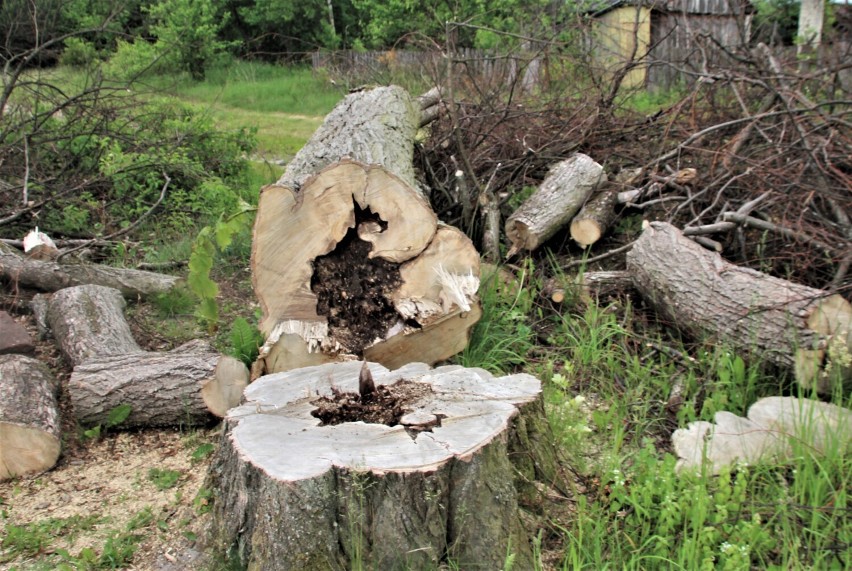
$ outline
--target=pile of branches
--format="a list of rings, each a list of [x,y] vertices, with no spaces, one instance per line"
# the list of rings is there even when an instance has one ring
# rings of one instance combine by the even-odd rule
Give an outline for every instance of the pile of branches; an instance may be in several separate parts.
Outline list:
[[[852,134],[850,85],[841,80],[850,73],[849,54],[826,53],[806,63],[760,44],[739,53],[727,53],[724,66],[701,66],[702,72],[682,70],[689,82],[678,98],[650,114],[639,112],[629,105],[630,98],[613,97],[613,85],[581,78],[601,76],[574,61],[575,76],[562,78],[563,90],[551,90],[548,99],[526,93],[517,85],[497,91],[482,86],[461,68],[444,117],[432,125],[431,136],[418,152],[438,216],[464,229],[476,241],[482,236],[478,209],[486,192],[498,197],[503,219],[511,213],[525,189],[540,184],[549,166],[579,150],[603,164],[611,179],[621,171],[620,180],[636,192],[619,214],[671,222],[692,236],[698,236],[733,261],[816,287],[847,291],[852,281]],[[698,176],[689,183],[680,182],[675,173],[693,167]],[[556,249],[568,243],[563,237]]]

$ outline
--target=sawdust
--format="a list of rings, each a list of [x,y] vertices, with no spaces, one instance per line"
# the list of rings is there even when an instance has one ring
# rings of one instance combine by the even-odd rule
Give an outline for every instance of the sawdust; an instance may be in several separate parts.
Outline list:
[[[200,444],[214,440],[209,430],[187,433],[171,430],[147,430],[139,433],[126,432],[108,435],[101,440],[82,445],[72,458],[64,458],[56,468],[43,474],[0,483],[0,496],[3,515],[0,519],[0,537],[6,536],[10,526],[22,526],[59,518],[97,516],[97,523],[90,529],[64,537],[58,537],[36,557],[19,557],[0,565],[0,570],[25,569],[58,561],[55,551],[61,548],[73,556],[88,547],[101,554],[109,535],[126,530],[129,522],[145,510],[151,510],[150,522],[135,531],[142,537],[129,569],[165,571],[198,567],[180,562],[180,555],[189,552],[197,556],[200,550],[194,539],[202,537],[206,519],[203,500],[195,501],[205,478],[208,460],[193,461],[192,456]],[[179,471],[180,477],[174,486],[163,490],[158,489],[148,474],[152,468]],[[5,552],[0,548],[0,561]]]

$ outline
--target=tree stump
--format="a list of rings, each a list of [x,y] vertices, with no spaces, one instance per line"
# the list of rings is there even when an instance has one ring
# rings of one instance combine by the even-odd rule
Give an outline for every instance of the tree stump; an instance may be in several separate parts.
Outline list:
[[[206,341],[194,340],[169,352],[145,352],[137,344],[123,315],[124,301],[118,290],[101,286],[87,285],[63,289],[52,295],[46,304],[46,319],[61,351],[74,366],[68,388],[78,422],[85,425],[96,425],[106,422],[111,411],[121,405],[131,405],[131,412],[120,427],[197,425],[209,422],[212,416],[221,417],[240,401],[243,388],[247,385],[249,374],[244,364],[232,357],[219,354]]]
[[[412,187],[384,168],[347,160],[331,165],[303,184],[298,192],[279,184],[263,188],[255,224],[252,259],[253,284],[263,312],[260,328],[267,338],[252,376],[333,361],[351,355],[373,359],[391,367],[417,360],[433,363],[445,359],[463,349],[480,314],[476,293],[479,283],[479,256],[469,239],[456,228],[440,225],[429,204]]]
[[[25,474],[42,472],[53,467],[58,459],[61,448],[61,431],[56,394],[58,383],[46,366],[33,358],[20,355],[0,355],[0,480]]]
[[[592,194],[599,183],[607,179],[602,166],[586,155],[579,153],[552,166],[547,176],[536,192],[529,198],[507,219],[505,227],[506,234],[512,244],[508,256],[510,257],[522,249],[533,251],[540,246],[573,218]]]
[[[791,372],[804,388],[815,386],[820,392],[829,393],[836,384],[852,380],[852,368],[845,359],[852,350],[852,306],[839,295],[794,283],[726,262],[718,254],[706,250],[685,237],[679,230],[667,223],[652,222],[644,231],[627,256],[627,267],[637,289],[654,307],[685,333],[699,339],[707,337],[729,345],[735,350]]]
[[[391,372],[380,365],[345,361],[265,376],[246,388],[245,403],[229,412],[220,451],[210,470],[210,483],[217,491],[212,529],[214,542],[250,569],[278,570],[375,569],[434,569],[448,560],[462,569],[501,569],[508,555],[515,554],[515,568],[524,569],[532,567],[529,542],[519,517],[514,460],[528,461],[543,449],[529,442],[550,442],[530,430],[543,415],[539,380],[524,374],[495,378],[484,370],[450,366],[431,369],[419,362]],[[511,445],[520,442],[529,444],[521,453],[510,453]],[[553,465],[553,456],[535,462],[539,466]],[[357,391],[372,384],[366,395]]]

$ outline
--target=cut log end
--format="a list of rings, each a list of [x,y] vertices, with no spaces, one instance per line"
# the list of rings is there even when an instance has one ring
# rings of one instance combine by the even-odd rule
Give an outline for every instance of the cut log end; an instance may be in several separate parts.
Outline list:
[[[220,418],[224,417],[229,410],[240,403],[243,391],[249,382],[249,370],[243,362],[230,356],[221,356],[211,377],[203,386],[201,390],[201,396],[208,410],[214,415]]]
[[[22,475],[38,473],[48,470],[55,465],[60,455],[61,445],[59,438],[55,435],[41,429],[0,421],[0,480],[11,478]]]

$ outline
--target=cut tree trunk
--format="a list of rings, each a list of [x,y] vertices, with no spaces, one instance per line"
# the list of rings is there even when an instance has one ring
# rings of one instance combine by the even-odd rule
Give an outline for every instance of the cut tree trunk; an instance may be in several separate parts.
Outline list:
[[[220,355],[207,342],[195,340],[168,352],[145,352],[138,346],[123,315],[124,301],[117,290],[101,286],[86,285],[63,289],[52,295],[46,303],[46,321],[62,352],[74,367],[69,383],[69,392],[78,422],[85,425],[105,424],[111,410],[121,405],[130,405],[131,413],[120,427],[197,425],[209,422],[212,416],[221,417],[240,401],[242,390],[248,383],[249,373],[244,364],[233,357]]]
[[[0,360],[0,480],[31,473],[38,473],[49,469],[55,465],[61,450],[61,428],[56,395],[58,383],[46,366],[33,358],[20,355],[1,355]]]
[[[144,297],[169,291],[179,283],[180,279],[174,276],[132,269],[117,268],[94,264],[67,264],[29,259],[10,246],[0,243],[0,275],[13,284],[34,288],[44,291],[54,291],[73,286],[88,284],[100,285],[117,289],[126,297]]]
[[[373,388],[369,396],[358,396],[359,386],[366,386],[361,362],[346,362],[301,369],[263,377],[247,388],[245,404],[229,412],[219,454],[211,467],[209,484],[218,490],[211,535],[217,548],[236,555],[244,567],[269,570],[344,570],[357,563],[367,569],[437,569],[442,561],[451,561],[462,569],[501,569],[509,554],[514,554],[516,569],[532,568],[529,538],[521,523],[513,463],[516,459],[540,466],[554,466],[554,458],[537,458],[545,449],[534,446],[514,452],[513,444],[551,441],[529,429],[539,425],[529,417],[543,416],[539,380],[524,374],[495,378],[483,370],[450,366],[432,370],[418,362],[392,372],[375,363],[368,366]],[[338,413],[360,406],[394,414],[392,418],[359,420],[362,416],[337,417]],[[520,471],[533,480],[536,476],[522,466]]]
[[[479,256],[471,242],[459,230],[439,224],[427,201],[408,184],[384,168],[347,160],[331,165],[303,183],[299,192],[278,184],[263,188],[254,229],[252,264],[254,288],[263,312],[260,330],[268,337],[252,376],[319,364],[353,355],[368,355],[390,366],[416,360],[441,361],[463,349],[480,314],[476,294],[479,272]]]
[[[58,291],[49,297],[46,306],[46,321],[61,352],[74,367],[92,358],[145,352],[136,342],[123,313],[126,304],[120,292],[114,288],[96,285],[87,285],[66,288]]]
[[[625,271],[600,271],[596,272],[584,272],[575,279],[557,278],[552,278],[546,281],[542,288],[542,295],[548,298],[555,303],[561,303],[566,299],[566,295],[573,299],[578,298],[586,302],[599,298],[623,292],[633,287],[632,279],[629,273]]]
[[[122,405],[131,405],[130,415],[120,424],[120,428],[164,426],[195,426],[209,423],[212,416],[223,417],[229,409],[240,402],[242,391],[248,382],[248,373],[244,364],[229,356],[222,356],[205,342],[196,340],[168,352],[148,352],[103,356],[90,359],[74,368],[69,381],[69,391],[78,422],[87,426],[105,424],[111,411]]]
[[[790,371],[804,388],[816,387],[820,392],[830,392],[835,385],[852,379],[852,369],[843,359],[852,348],[852,306],[839,295],[797,284],[729,263],[686,238],[678,229],[666,223],[654,222],[646,228],[627,256],[627,266],[637,289],[644,297],[683,332],[700,339],[708,337],[764,362]]]
[[[368,164],[380,164],[412,187],[416,185],[413,164],[414,139],[421,121],[422,109],[403,88],[395,86],[388,86],[350,94],[333,109],[321,126],[287,166],[277,184],[297,191],[304,182],[327,166],[345,157]],[[435,98],[433,94],[424,100],[425,105]]]
[[[536,249],[568,223],[581,208],[592,194],[599,183],[606,179],[602,166],[586,155],[579,153],[553,166],[537,191],[528,199],[506,220],[506,234],[512,244],[508,256],[509,258],[522,249],[532,251]]]
[[[618,202],[618,192],[622,185],[612,184],[603,184],[601,190],[597,193],[584,205],[571,222],[570,229],[571,236],[578,245],[585,248],[597,242],[605,233],[616,218],[615,208]]]

